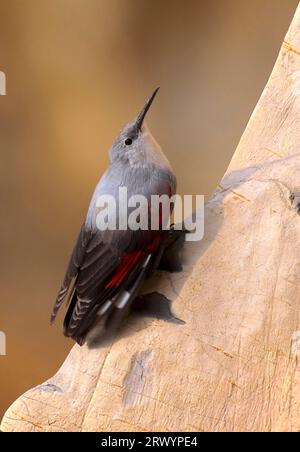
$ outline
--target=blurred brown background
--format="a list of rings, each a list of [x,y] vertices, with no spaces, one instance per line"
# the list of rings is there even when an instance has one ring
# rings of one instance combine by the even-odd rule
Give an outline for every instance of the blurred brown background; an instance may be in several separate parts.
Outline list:
[[[0,329],[7,334],[7,357],[0,356],[0,414],[23,391],[41,382],[56,371],[72,344],[60,334],[60,324],[49,328],[49,313],[64,272],[67,259],[85,213],[90,196],[98,177],[107,165],[107,151],[114,137],[123,124],[133,118],[153,88],[160,84],[161,90],[148,118],[148,123],[174,166],[182,192],[210,194],[227,167],[240,136],[267,80],[298,0],[171,0],[0,0],[0,69],[7,75],[7,97],[0,97],[1,201],[1,290]]]

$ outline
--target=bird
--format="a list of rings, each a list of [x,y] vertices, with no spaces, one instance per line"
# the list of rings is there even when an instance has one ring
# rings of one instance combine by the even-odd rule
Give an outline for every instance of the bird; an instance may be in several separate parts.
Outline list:
[[[133,301],[137,296],[144,281],[157,267],[168,242],[169,232],[162,227],[163,220],[159,214],[159,228],[151,230],[151,208],[149,212],[148,228],[135,230],[130,229],[100,230],[97,225],[97,199],[102,195],[114,196],[118,204],[118,187],[127,187],[128,196],[143,195],[148,200],[154,195],[166,195],[171,199],[176,193],[176,177],[170,163],[145,123],[145,117],[160,88],[156,88],[138,115],[121,130],[109,150],[109,165],[97,184],[68,264],[64,278],[53,307],[50,322],[53,323],[62,304],[66,301],[67,309],[63,324],[63,333],[81,345],[87,342],[92,330],[96,328],[107,331],[123,319]]]

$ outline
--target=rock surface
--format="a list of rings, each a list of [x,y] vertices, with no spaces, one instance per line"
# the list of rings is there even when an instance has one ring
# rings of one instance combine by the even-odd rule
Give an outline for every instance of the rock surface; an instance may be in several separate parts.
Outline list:
[[[92,349],[75,345],[60,370],[45,383],[25,393],[6,412],[1,425],[1,431],[300,431],[300,323],[300,217],[297,210],[300,188],[300,11],[299,7],[281,49],[273,72],[236,151],[228,170],[215,193],[206,205],[205,238],[200,242],[186,243],[184,250],[184,271],[176,274],[158,273],[149,289],[160,292],[173,301],[172,307],[177,317],[186,321],[184,325],[151,318],[132,318],[116,337],[100,348]]]

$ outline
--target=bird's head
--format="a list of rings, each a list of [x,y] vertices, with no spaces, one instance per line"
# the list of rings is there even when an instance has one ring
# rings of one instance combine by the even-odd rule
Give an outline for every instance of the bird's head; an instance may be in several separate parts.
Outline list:
[[[156,155],[161,153],[160,147],[151,134],[144,121],[146,115],[159,89],[158,87],[147,101],[136,118],[124,127],[115,140],[110,150],[110,158],[111,162],[121,161],[135,167],[146,165],[148,159],[155,159]]]

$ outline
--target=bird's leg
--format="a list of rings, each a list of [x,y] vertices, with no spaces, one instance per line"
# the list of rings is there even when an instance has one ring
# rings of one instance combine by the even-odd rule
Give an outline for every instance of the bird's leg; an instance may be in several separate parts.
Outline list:
[[[169,231],[166,231],[167,235],[165,243],[157,268],[168,272],[178,272],[182,271],[182,264],[181,260],[180,253],[184,244],[185,236],[188,231],[184,227],[180,230],[175,229],[173,224],[172,224]]]

